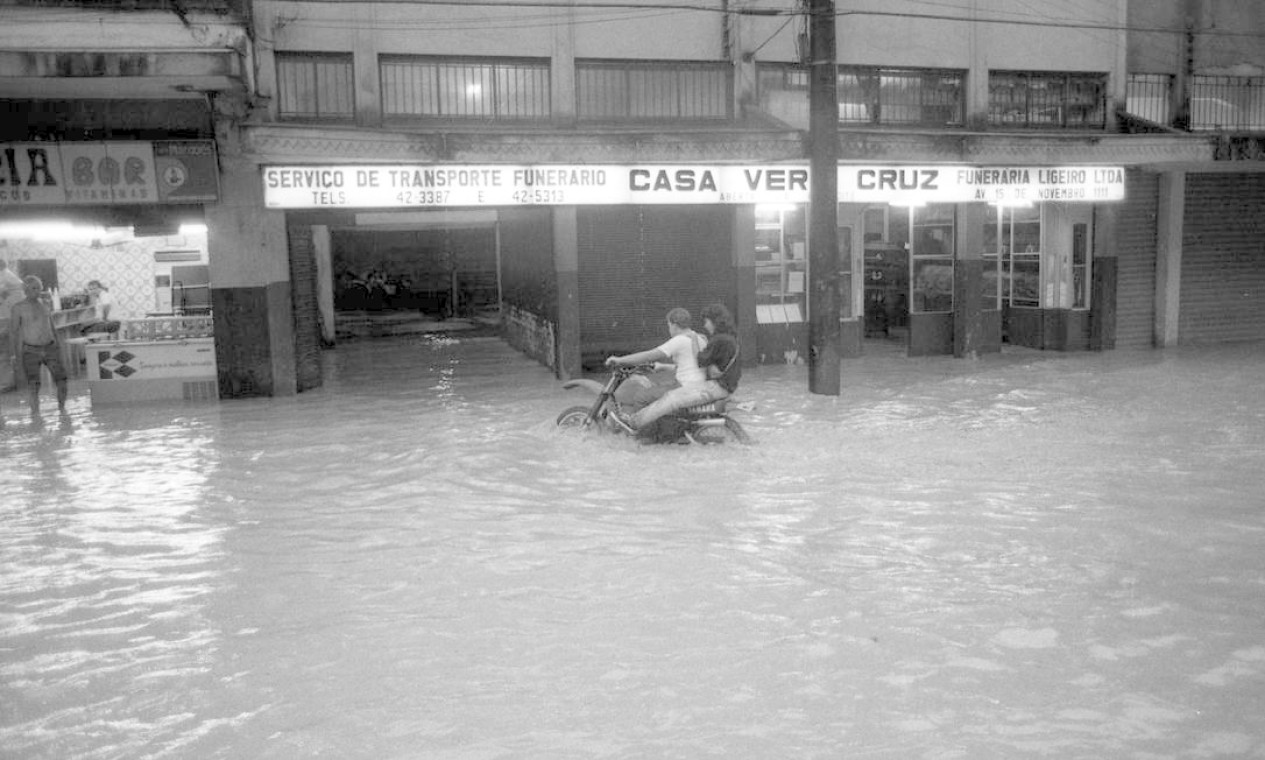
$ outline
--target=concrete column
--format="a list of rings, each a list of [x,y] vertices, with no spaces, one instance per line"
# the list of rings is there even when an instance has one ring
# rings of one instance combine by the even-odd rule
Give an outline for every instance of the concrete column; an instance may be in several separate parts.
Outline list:
[[[1159,192],[1157,222],[1156,294],[1154,339],[1157,347],[1169,347],[1177,345],[1179,337],[1180,294],[1182,259],[1182,241],[1184,225],[1185,171],[1162,172],[1159,179]]]
[[[577,120],[575,66],[574,8],[569,6],[565,11],[565,18],[554,26],[553,52],[551,59],[551,107],[553,121],[559,126],[573,125]]]
[[[970,53],[970,67],[967,73],[965,85],[965,110],[964,119],[968,127],[979,129],[987,126],[989,109],[989,76],[987,50],[978,40],[978,31],[981,25],[975,21],[980,15],[978,0],[971,0],[971,15],[973,22],[967,25],[967,41]]]
[[[983,280],[983,231],[989,208],[986,203],[966,203],[957,205],[957,217],[955,225],[955,258],[953,274],[953,353],[956,358],[977,358],[984,349],[984,330],[981,299],[981,292]]]
[[[565,380],[580,376],[582,371],[578,262],[578,218],[576,206],[556,206],[552,210],[553,228],[554,265],[557,287],[556,372],[559,379]]]
[[[378,34],[374,27],[377,18],[376,3],[356,3],[354,12],[359,22],[355,25],[353,59],[353,69],[356,123],[361,126],[377,127],[382,125],[383,117],[380,88]]]
[[[286,395],[295,394],[297,386],[287,238],[283,212],[265,210],[259,169],[242,154],[237,127],[227,119],[217,124],[217,139],[220,151],[220,202],[205,207],[219,388],[222,398]]]
[[[1089,349],[1096,351],[1115,349],[1118,295],[1118,259],[1116,249],[1119,211],[1117,203],[1097,206],[1094,213],[1094,236],[1092,248],[1093,256],[1091,261],[1090,326]]]
[[[735,293],[736,299],[734,317],[741,349],[741,358],[743,366],[752,366],[758,363],[757,344],[756,287],[755,262],[755,207],[751,205],[734,205],[733,209],[731,234]]]

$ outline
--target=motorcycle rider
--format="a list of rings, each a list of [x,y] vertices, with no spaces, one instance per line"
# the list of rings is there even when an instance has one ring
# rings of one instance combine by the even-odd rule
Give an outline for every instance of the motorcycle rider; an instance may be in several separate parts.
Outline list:
[[[656,348],[627,355],[608,357],[605,363],[609,366],[633,366],[642,364],[663,363],[674,365],[677,385],[630,416],[612,415],[617,423],[632,433],[672,411],[683,407],[679,405],[679,400],[688,392],[703,388],[707,383],[707,375],[698,363],[697,356],[706,344],[706,339],[692,329],[692,317],[686,309],[678,307],[669,311],[666,318],[670,339]]]
[[[725,398],[736,390],[741,374],[741,368],[737,361],[739,350],[730,313],[722,303],[708,305],[703,311],[704,327],[710,336],[703,349],[693,358],[704,376],[701,381],[692,380],[668,391],[650,404],[627,418],[615,415],[616,421],[633,432],[644,430],[661,418],[676,411]],[[625,360],[639,358],[648,361],[655,359],[644,355],[655,353],[650,351],[624,357],[613,357],[607,362],[635,364],[644,362]]]

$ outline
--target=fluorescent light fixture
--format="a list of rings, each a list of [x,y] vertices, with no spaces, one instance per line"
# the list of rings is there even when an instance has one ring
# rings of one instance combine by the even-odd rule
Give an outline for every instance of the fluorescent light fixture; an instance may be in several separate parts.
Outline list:
[[[206,223],[196,222],[194,223],[185,223],[181,224],[178,231],[180,235],[203,235],[207,233],[207,228]]]
[[[76,226],[67,221],[39,221],[35,222],[17,222],[0,224],[0,237],[8,238],[29,239],[40,241],[88,241],[102,237],[105,233],[105,229],[97,226]]]

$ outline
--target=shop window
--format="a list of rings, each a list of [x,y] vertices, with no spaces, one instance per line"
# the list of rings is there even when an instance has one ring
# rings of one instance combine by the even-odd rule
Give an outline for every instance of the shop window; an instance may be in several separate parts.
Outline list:
[[[1072,227],[1071,285],[1072,289],[1072,309],[1084,309],[1089,307],[1089,276],[1090,258],[1089,254],[1090,246],[1088,225],[1084,223],[1074,223]]]
[[[1106,125],[1107,75],[1048,72],[1020,72],[994,71],[989,74],[989,123],[998,126],[1033,128],[1067,128],[1104,129]]]
[[[911,311],[917,313],[953,311],[953,266],[955,251],[955,207],[951,204],[931,204],[923,207],[915,207],[911,216],[910,258],[911,298]]]
[[[579,119],[590,121],[643,120],[728,120],[732,118],[732,67],[725,62],[670,62],[607,60],[576,61],[577,114]]]
[[[547,61],[532,59],[462,59],[415,56],[382,56],[379,62],[383,111],[386,119],[438,119],[462,121],[524,121],[547,119],[551,114],[549,65]]]
[[[278,104],[278,116],[283,119],[352,121],[354,116],[353,58],[351,54],[276,52]]]
[[[755,257],[757,321],[761,323],[796,323],[806,321],[807,263],[806,232],[806,217],[803,206],[758,206],[756,210]]]
[[[1003,206],[998,208],[996,217],[987,222],[984,233],[986,270],[992,268],[1001,279],[997,293],[1005,305],[1024,307],[1040,307],[1041,279],[1041,208],[1036,206],[1028,207]],[[990,296],[985,295],[986,304]],[[984,308],[998,308],[994,305]]]

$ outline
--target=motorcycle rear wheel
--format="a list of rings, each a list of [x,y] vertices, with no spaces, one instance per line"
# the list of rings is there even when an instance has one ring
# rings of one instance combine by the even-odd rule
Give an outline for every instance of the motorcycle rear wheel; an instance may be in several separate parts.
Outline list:
[[[574,406],[566,409],[560,413],[556,420],[556,424],[561,427],[576,428],[585,426],[591,408],[584,406]]]

